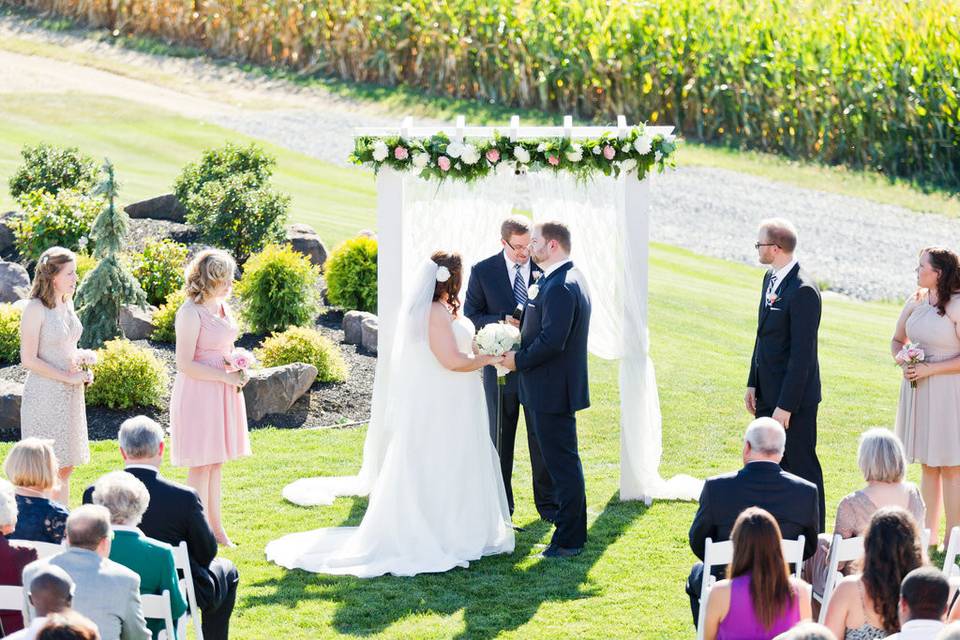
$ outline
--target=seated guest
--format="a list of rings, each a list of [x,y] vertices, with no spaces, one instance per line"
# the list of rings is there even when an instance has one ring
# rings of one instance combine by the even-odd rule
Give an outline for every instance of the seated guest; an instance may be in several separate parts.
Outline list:
[[[125,470],[143,482],[150,495],[150,500],[139,527],[146,536],[175,546],[186,540],[198,605],[202,612],[202,630],[205,640],[228,639],[230,617],[233,610],[239,578],[237,570],[229,560],[216,557],[218,547],[196,492],[192,489],[169,481],[159,476],[159,470],[163,457],[163,431],[159,424],[145,416],[137,416],[127,420],[122,424],[118,437],[121,455],[126,465]],[[91,502],[93,489],[89,487],[84,494],[84,503]]]
[[[877,509],[888,506],[897,506],[907,509],[919,524],[925,521],[925,508],[920,492],[914,484],[904,480],[907,466],[902,443],[891,430],[876,427],[861,434],[858,456],[859,467],[867,484],[866,487],[846,496],[840,503],[837,512],[833,533],[849,538],[862,536],[873,514]],[[815,556],[804,565],[804,576],[812,582],[814,592],[819,595],[823,593],[828,570],[829,550],[833,535],[821,534]],[[839,570],[846,575],[853,571],[852,563],[842,563]]]
[[[17,506],[12,485],[4,480],[0,480],[0,585],[21,586],[22,571],[25,566],[37,559],[37,552],[32,548],[8,542],[5,536],[11,533],[15,528],[18,515]],[[0,635],[9,634],[21,630],[23,626],[22,613],[18,611],[0,611]]]
[[[32,583],[33,578],[49,565],[60,566],[75,582],[74,609],[94,621],[102,640],[146,640],[151,637],[144,620],[139,592],[139,575],[108,559],[111,545],[110,513],[102,506],[84,505],[73,512],[68,518],[66,526],[67,549],[60,554],[33,562],[23,570],[24,583]]]
[[[796,540],[800,535],[806,536],[804,557],[810,557],[815,551],[819,529],[818,498],[816,485],[782,470],[778,464],[783,456],[786,437],[783,427],[771,418],[759,418],[750,423],[746,431],[742,457],[744,466],[740,471],[707,479],[701,494],[699,507],[689,531],[689,544],[695,555],[703,561],[706,537],[716,542],[728,540],[735,522],[742,511],[750,506],[758,506],[769,512],[777,522],[783,537]],[[686,590],[690,598],[694,624],[698,621],[699,603],[703,566],[701,561],[694,566],[687,581]],[[722,577],[722,567],[715,569],[717,577]]]
[[[809,585],[791,577],[782,551],[780,530],[774,518],[766,511],[757,507],[749,507],[742,512],[735,522],[731,535],[733,546],[733,559],[727,570],[727,579],[717,582],[710,591],[706,610],[704,636],[705,640],[768,640],[789,629],[801,620],[811,618],[810,591]]]
[[[838,640],[830,629],[820,624],[813,622],[804,622],[795,626],[788,631],[776,637],[775,640]]]
[[[28,601],[34,608],[36,615],[28,627],[9,636],[3,640],[35,640],[39,631],[46,625],[49,615],[70,613],[73,595],[75,588],[73,581],[67,573],[59,567],[54,565],[48,565],[37,573],[29,584]]]
[[[96,625],[89,619],[75,612],[70,612],[65,614],[57,614],[51,615],[44,626],[40,630],[37,636],[37,640],[101,640],[102,636],[98,632]]]
[[[146,538],[137,527],[150,501],[150,496],[144,484],[130,473],[118,471],[104,475],[95,483],[92,495],[93,502],[108,509],[114,534],[110,552],[110,559],[135,571],[140,577],[140,594],[160,595],[167,589],[170,593],[172,617],[175,622],[188,609],[180,591],[173,553],[169,545]],[[146,622],[155,639],[165,627],[164,620],[153,619]]]
[[[907,574],[900,587],[899,616],[901,627],[900,633],[889,636],[890,639],[903,640],[934,640],[945,626],[944,622],[950,589],[949,581],[942,572],[927,565],[914,570]]]
[[[943,628],[936,637],[936,640],[960,640],[960,622],[952,622]]]
[[[4,466],[5,473],[15,487],[18,510],[17,528],[8,536],[13,539],[27,540],[60,544],[63,538],[68,512],[64,506],[52,501],[50,497],[58,482],[58,462],[50,441],[33,438],[28,438],[15,444],[8,454]]]
[[[898,608],[900,597],[900,584],[908,573],[926,564],[917,522],[909,512],[898,507],[885,507],[875,512],[864,535],[864,555],[862,561],[862,574],[843,578],[829,600],[825,622],[837,637],[852,640],[883,638],[900,630]]]

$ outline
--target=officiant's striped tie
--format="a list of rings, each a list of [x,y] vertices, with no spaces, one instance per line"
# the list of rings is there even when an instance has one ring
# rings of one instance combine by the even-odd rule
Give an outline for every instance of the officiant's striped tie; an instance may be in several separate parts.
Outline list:
[[[517,305],[525,306],[528,298],[526,284],[524,281],[522,270],[522,265],[518,264],[514,264],[515,274],[513,289],[514,294]]]

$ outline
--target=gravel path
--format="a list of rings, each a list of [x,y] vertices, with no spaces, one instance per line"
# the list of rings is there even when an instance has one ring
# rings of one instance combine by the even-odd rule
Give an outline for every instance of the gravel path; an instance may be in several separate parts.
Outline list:
[[[913,288],[917,250],[932,243],[960,248],[960,223],[938,215],[926,214],[864,200],[795,187],[729,171],[706,168],[684,168],[655,179],[651,215],[651,239],[702,254],[755,265],[755,228],[764,217],[781,216],[793,220],[801,234],[800,257],[806,269],[832,290],[861,299],[902,300]],[[138,100],[229,128],[340,165],[346,165],[354,127],[396,123],[404,114],[392,113],[373,105],[245,72],[231,66],[195,59],[166,58],[127,50],[96,41],[83,32],[49,33],[11,16],[0,16],[0,41],[6,36],[41,42],[92,55],[124,68],[123,75],[50,59],[0,51],[0,92],[83,90]]]

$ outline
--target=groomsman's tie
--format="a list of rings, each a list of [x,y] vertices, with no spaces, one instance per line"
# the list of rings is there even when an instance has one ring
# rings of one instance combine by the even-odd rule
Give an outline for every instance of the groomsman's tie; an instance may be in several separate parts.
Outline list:
[[[524,280],[522,270],[522,265],[518,264],[514,264],[515,276],[514,280],[513,291],[517,305],[521,306],[525,306],[528,299],[526,283]]]
[[[771,306],[770,301],[771,295],[775,292],[777,280],[777,276],[775,273],[771,275],[768,285],[768,288],[765,297],[766,302],[767,306]]]

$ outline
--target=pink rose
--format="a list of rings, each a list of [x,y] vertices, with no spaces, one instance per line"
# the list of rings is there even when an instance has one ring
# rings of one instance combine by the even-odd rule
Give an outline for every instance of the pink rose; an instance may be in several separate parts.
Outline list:
[[[492,148],[487,151],[485,155],[487,160],[492,164],[496,164],[500,159],[500,154],[498,149]]]
[[[615,157],[616,151],[612,146],[608,145],[603,148],[603,155],[606,160],[611,160]]]
[[[394,155],[397,160],[405,160],[410,156],[408,151],[405,147],[399,146],[394,149]]]
[[[451,160],[446,156],[440,156],[438,159],[438,164],[442,171],[446,172],[450,169],[451,165]]]
[[[558,166],[560,162],[560,160],[558,156],[554,155],[550,155],[548,158],[548,163],[553,166]]]
[[[912,348],[907,351],[906,356],[908,360],[912,360],[923,359],[924,353],[922,349],[918,348]]]

